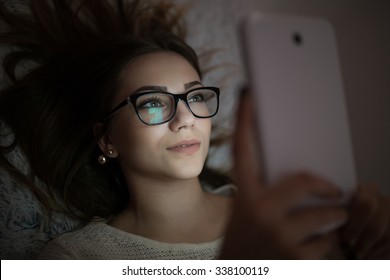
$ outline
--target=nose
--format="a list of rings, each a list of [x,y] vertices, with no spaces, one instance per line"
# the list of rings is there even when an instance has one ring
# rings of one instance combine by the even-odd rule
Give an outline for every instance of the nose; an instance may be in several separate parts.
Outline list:
[[[195,117],[188,107],[187,106],[181,99],[177,104],[177,108],[176,113],[172,120],[168,123],[172,131],[177,131],[183,128],[189,128],[193,126],[195,121]]]

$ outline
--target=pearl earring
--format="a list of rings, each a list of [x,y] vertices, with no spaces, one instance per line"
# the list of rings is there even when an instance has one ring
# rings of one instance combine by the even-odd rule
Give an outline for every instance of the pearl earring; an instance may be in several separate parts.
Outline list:
[[[103,165],[107,162],[107,158],[103,155],[100,155],[98,158],[98,160],[99,164]],[[113,155],[113,151],[112,150],[108,150],[107,153],[109,155]]]
[[[102,165],[104,165],[106,162],[107,161],[105,156],[104,155],[100,155],[98,158],[98,163]]]

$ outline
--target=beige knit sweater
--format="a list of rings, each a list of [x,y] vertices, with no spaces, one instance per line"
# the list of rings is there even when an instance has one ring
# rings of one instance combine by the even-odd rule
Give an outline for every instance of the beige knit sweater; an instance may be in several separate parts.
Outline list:
[[[222,237],[214,241],[205,243],[195,244],[181,243],[177,244],[161,242],[126,232],[115,228],[103,222],[95,222],[89,224],[80,230],[64,234],[50,242],[46,246],[39,255],[37,259],[112,259],[116,260],[125,259],[140,259],[149,260],[156,259],[160,260],[165,259],[187,260],[196,259],[217,259],[222,243]],[[212,192],[222,195],[229,195],[234,187],[230,185],[225,185]]]
[[[219,250],[222,242],[222,238],[216,240],[212,242],[197,244],[190,244],[184,243],[176,244],[160,242],[129,233],[123,231],[110,226],[102,222],[91,223],[80,230],[65,234],[52,241],[46,246],[38,257],[38,259],[119,259],[182,259],[186,260],[191,259],[215,259],[218,255]]]

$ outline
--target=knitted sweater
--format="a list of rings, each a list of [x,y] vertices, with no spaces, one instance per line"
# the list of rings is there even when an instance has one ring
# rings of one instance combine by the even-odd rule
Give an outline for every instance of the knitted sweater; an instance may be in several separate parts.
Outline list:
[[[183,243],[177,244],[161,242],[146,238],[120,230],[110,226],[103,222],[96,223],[91,223],[80,230],[65,234],[52,241],[46,246],[38,257],[40,259],[182,259],[186,260],[191,259],[215,259],[218,255],[219,250],[222,242],[222,237],[212,242],[197,244],[191,244]]]
[[[217,259],[222,243],[223,237],[210,242],[196,244],[182,243],[169,243],[161,242],[126,232],[115,228],[103,222],[95,222],[89,224],[80,230],[64,234],[48,243],[38,257],[40,259],[139,259],[174,259],[178,260],[203,259]],[[228,196],[234,192],[234,186],[230,185],[226,185],[213,190],[205,188],[207,192]]]

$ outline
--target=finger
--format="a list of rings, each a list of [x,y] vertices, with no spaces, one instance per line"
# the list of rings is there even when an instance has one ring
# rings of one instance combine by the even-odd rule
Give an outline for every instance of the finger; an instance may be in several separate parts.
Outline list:
[[[313,238],[313,237],[326,234],[345,223],[347,219],[347,212],[341,207],[330,207],[324,206],[322,207],[314,207],[299,209],[291,213],[290,217],[288,219],[286,227],[288,228],[292,239],[295,239],[294,242],[298,243],[302,243]]]
[[[383,238],[387,231],[389,227],[390,219],[390,211],[389,202],[387,199],[377,196],[379,206],[377,211],[373,214],[372,219],[370,219],[367,225],[361,232],[357,240],[355,245],[356,249],[359,253],[363,255],[367,252],[377,243]]]
[[[386,232],[378,242],[367,251],[364,253],[358,256],[362,259],[390,259],[390,228],[388,228]]]
[[[337,234],[333,233],[328,234],[320,236],[307,242],[299,247],[298,253],[296,257],[298,259],[308,260],[313,259],[313,260],[320,259],[324,259],[328,255],[338,246],[339,242]]]
[[[342,235],[345,240],[353,246],[354,246],[360,235],[362,231],[368,224],[378,210],[379,205],[378,201],[375,187],[371,186],[359,186],[349,208],[349,219],[345,227],[342,232]]]
[[[237,184],[239,188],[239,194],[245,194],[248,192],[249,196],[252,190],[258,190],[260,181],[259,171],[260,169],[258,157],[258,153],[256,150],[254,140],[254,126],[253,113],[250,95],[245,91],[241,96],[238,109],[238,113],[236,123],[236,128],[234,138],[234,143],[233,147],[234,157],[235,172]]]
[[[315,205],[320,203],[325,204],[336,204],[341,197],[341,193],[338,187],[324,179],[315,175],[305,172],[304,172],[286,177],[276,184],[271,191],[277,193],[274,198],[279,203],[289,208],[292,208],[300,206],[308,205],[310,199],[314,199],[316,203],[311,203]]]

